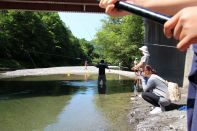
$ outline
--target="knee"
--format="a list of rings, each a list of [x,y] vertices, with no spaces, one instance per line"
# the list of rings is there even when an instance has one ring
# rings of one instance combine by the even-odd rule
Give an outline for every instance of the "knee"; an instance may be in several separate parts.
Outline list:
[[[170,105],[171,103],[171,101],[162,97],[160,97],[158,104],[165,107]]]
[[[145,92],[141,92],[143,93],[141,94],[143,99],[147,98],[146,97],[146,93]]]

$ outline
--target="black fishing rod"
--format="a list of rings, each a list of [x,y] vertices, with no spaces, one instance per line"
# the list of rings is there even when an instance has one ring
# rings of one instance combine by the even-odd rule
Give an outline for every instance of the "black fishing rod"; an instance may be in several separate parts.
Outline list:
[[[120,1],[119,1],[115,3],[115,7],[119,9],[124,10],[129,12],[143,17],[154,21],[158,23],[163,25],[164,23],[170,19],[170,16],[169,16],[162,14],[157,13],[149,10],[142,7],[131,4],[126,2]]]

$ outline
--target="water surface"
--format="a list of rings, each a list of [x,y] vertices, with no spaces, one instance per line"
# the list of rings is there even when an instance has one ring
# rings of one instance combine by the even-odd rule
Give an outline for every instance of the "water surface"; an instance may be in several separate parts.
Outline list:
[[[99,95],[97,83],[97,75],[74,75],[66,74],[64,75],[53,75],[47,76],[27,77],[23,77],[12,79],[5,79],[0,81],[0,110],[1,114],[0,121],[0,126],[2,131],[79,131],[123,131],[132,130],[132,127],[129,125],[127,117],[130,102],[129,100],[131,93],[132,81],[126,77],[115,75],[107,75],[106,90]]]

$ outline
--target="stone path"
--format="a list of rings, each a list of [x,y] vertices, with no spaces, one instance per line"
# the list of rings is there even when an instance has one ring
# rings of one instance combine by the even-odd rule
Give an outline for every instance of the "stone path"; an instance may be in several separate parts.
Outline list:
[[[25,76],[35,76],[46,75],[63,74],[83,74],[87,73],[92,74],[97,74],[99,69],[93,66],[88,66],[87,70],[85,70],[84,66],[69,66],[67,67],[57,67],[45,68],[27,69],[13,71],[9,71],[4,73],[0,73],[0,78],[11,78]],[[136,77],[134,72],[125,71],[110,69],[111,70],[106,69],[106,73],[117,74],[129,77],[134,79]]]

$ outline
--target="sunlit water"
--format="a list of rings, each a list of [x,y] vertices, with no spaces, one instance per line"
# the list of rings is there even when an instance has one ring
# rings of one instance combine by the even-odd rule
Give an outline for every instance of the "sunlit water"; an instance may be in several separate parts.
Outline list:
[[[131,92],[132,82],[131,80],[125,77],[117,75],[107,75],[106,90],[99,95],[97,81],[97,75],[73,75],[68,74],[64,75],[43,76],[37,77],[24,77],[12,79],[0,80],[0,111],[1,115],[0,120],[0,130],[5,131],[123,131],[132,130],[131,124],[129,125],[127,116],[129,108]]]

